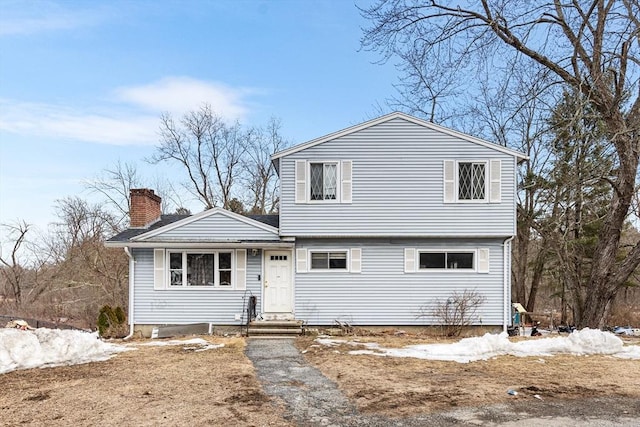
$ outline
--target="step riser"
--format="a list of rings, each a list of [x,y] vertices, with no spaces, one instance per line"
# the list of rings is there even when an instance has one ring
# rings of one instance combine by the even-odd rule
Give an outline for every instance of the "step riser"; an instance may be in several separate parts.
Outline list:
[[[303,334],[303,322],[293,320],[289,321],[279,320],[275,320],[271,321],[254,321],[248,324],[248,336],[294,336]]]
[[[292,328],[282,329],[269,329],[265,328],[251,329],[251,327],[248,331],[249,335],[302,335],[302,329],[300,328],[296,329]]]

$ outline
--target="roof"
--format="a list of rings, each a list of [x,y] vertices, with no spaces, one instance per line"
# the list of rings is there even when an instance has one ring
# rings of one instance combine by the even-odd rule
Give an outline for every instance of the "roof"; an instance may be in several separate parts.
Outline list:
[[[160,220],[154,223],[146,228],[130,228],[123,231],[114,236],[107,240],[109,242],[124,242],[128,241],[132,238],[144,233],[161,228],[162,227],[173,223],[189,217],[191,215],[183,215],[174,214],[170,215],[161,215]]]
[[[464,133],[417,118],[401,112],[394,112],[363,123],[305,142],[273,154],[270,159],[274,162],[278,159],[315,146],[368,128],[392,120],[400,118],[432,130],[452,136],[508,154],[516,157],[519,161],[528,159],[528,156],[520,152]]]
[[[107,240],[107,242],[127,242],[136,237],[159,229],[172,224],[192,217],[194,215],[185,215],[172,214],[168,215],[161,215],[160,220],[154,223],[147,228],[130,228],[121,232]],[[243,215],[252,220],[257,221],[274,228],[279,228],[279,214],[273,215]]]

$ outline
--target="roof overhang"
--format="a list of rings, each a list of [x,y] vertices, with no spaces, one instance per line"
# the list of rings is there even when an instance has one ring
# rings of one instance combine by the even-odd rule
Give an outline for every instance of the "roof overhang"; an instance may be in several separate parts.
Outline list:
[[[105,247],[120,248],[183,248],[187,249],[194,248],[198,248],[202,249],[209,248],[220,248],[225,249],[232,248],[239,249],[248,248],[252,249],[271,248],[293,248],[296,242],[290,241],[210,241],[177,241],[172,241],[135,242],[105,242]]]

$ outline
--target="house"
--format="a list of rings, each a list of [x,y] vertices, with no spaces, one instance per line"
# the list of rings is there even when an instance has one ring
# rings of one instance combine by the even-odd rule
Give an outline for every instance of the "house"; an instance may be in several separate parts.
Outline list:
[[[516,164],[526,158],[523,154],[402,113],[392,113],[273,154],[272,159],[280,178],[280,215],[243,216],[217,207],[192,216],[160,215],[160,198],[150,189],[131,190],[131,228],[110,239],[106,245],[124,248],[130,256],[130,319],[133,327],[204,322],[216,325],[239,325],[245,318],[247,295],[254,295],[259,318],[266,320],[299,319],[311,325],[329,325],[338,319],[356,325],[423,325],[437,322],[427,314],[435,301],[446,301],[455,291],[473,290],[484,298],[473,323],[506,327],[511,323],[510,306],[511,242],[516,232]]]

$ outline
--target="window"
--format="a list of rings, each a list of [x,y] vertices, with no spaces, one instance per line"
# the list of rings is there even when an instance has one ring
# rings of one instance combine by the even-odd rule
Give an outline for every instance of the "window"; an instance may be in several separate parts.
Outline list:
[[[310,200],[337,200],[337,163],[310,163]]]
[[[347,255],[346,251],[340,251],[338,252],[311,252],[311,270],[347,270]]]
[[[198,252],[183,251],[179,252],[169,252],[169,282],[171,287],[180,286],[213,286],[230,287],[232,284],[232,252]]]
[[[458,162],[458,200],[485,200],[486,188],[486,162]]]
[[[471,251],[466,252],[460,251],[454,252],[442,251],[440,252],[431,251],[427,252],[419,252],[419,269],[438,269],[442,270],[459,269],[466,269],[471,270],[475,269],[474,262],[474,258],[475,252]]]

